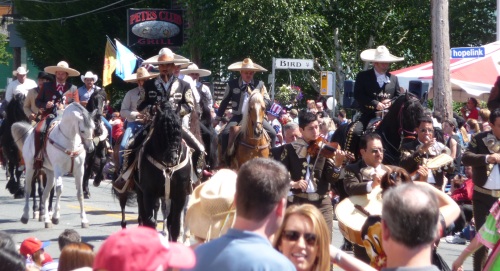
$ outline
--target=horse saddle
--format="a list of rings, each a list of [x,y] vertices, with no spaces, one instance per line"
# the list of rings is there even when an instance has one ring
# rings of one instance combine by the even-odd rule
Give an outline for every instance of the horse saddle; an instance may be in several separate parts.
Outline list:
[[[58,121],[53,120],[47,130],[46,121],[48,120],[45,118],[36,124],[35,128],[35,132],[40,136],[40,134],[44,134],[45,136],[41,139],[43,140],[35,140],[35,162],[34,166],[37,170],[38,169],[42,168],[43,164],[43,157],[44,157],[43,153],[45,152],[48,139],[50,134]]]

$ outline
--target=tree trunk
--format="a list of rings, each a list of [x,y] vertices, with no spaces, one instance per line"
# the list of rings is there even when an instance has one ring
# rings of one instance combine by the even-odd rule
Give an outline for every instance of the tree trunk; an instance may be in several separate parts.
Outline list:
[[[448,8],[448,0],[431,0],[432,38],[433,68],[434,109],[441,113],[443,120],[453,117],[452,106],[452,92],[450,78],[450,52],[449,31]]]

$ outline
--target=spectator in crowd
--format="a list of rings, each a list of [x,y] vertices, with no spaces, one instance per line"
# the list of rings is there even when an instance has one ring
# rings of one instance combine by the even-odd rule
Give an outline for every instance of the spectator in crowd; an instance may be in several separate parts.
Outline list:
[[[97,82],[98,76],[90,71],[86,71],[85,75],[81,75],[81,79],[84,84],[84,85],[78,88],[78,95],[80,103],[85,107],[87,104],[90,98],[93,93],[101,90],[102,89],[94,84]]]
[[[140,271],[163,270],[169,270],[172,268],[190,268],[195,265],[196,259],[192,249],[181,244],[170,242],[155,230],[147,227],[140,226],[135,228],[130,228],[121,230],[109,236],[100,248],[94,259],[93,268],[94,271]]]
[[[333,135],[336,129],[336,127],[332,119],[328,117],[325,117],[320,120],[320,133],[322,137],[329,142],[330,142]]]
[[[275,146],[281,146],[283,143],[282,127],[280,121],[279,123],[279,119],[282,109],[282,108],[279,104],[273,103],[271,107],[267,112],[267,118],[270,124],[274,130],[276,135],[275,140]]]
[[[492,250],[482,270],[485,271],[493,271],[500,270],[500,204],[500,200],[497,200],[492,207],[484,225],[480,228],[478,233],[466,248],[462,252],[457,259],[452,263],[452,271],[463,271],[462,265],[466,258],[479,249],[479,248],[486,247]]]
[[[192,270],[295,270],[294,266],[288,259],[273,248],[269,239],[282,224],[286,205],[286,196],[290,186],[290,176],[285,167],[278,162],[271,159],[261,158],[256,158],[243,164],[239,171],[237,176],[235,200],[236,204],[236,217],[234,225],[225,235],[200,246],[195,249],[197,264]]]
[[[450,243],[461,244],[465,244],[466,240],[464,235],[462,231],[467,223],[471,223],[473,215],[472,200],[474,184],[472,180],[472,166],[465,166],[465,175],[461,174],[457,175],[452,179],[451,184],[450,197],[459,205],[460,209],[460,215],[455,222],[453,227],[451,230],[452,235],[446,237],[446,242]]]
[[[340,109],[338,114],[337,117],[339,119],[340,125],[347,124],[350,122],[348,121],[346,111],[344,109]]]
[[[45,260],[45,255],[44,248],[51,244],[48,242],[42,242],[35,237],[31,237],[24,240],[21,244],[20,249],[20,253],[26,260],[26,265],[33,265],[41,269]]]
[[[307,100],[306,105],[307,103],[307,111],[310,112],[314,113],[315,115],[318,111],[318,110],[316,106],[316,104],[314,100]]]
[[[16,251],[17,250],[16,245],[11,235],[6,232],[2,231],[0,231],[0,249],[4,249]]]
[[[65,246],[61,252],[59,263],[57,271],[71,271],[77,268],[86,267],[92,267],[95,256],[95,254],[93,251],[93,247],[85,243],[72,243]]]
[[[471,97],[469,98],[468,98],[466,106],[462,107],[461,110],[462,117],[467,120],[472,119],[478,120],[479,116],[479,110],[478,108],[479,104],[476,98]]]
[[[468,132],[469,141],[470,140],[471,140],[473,136],[481,132],[481,129],[477,120],[475,119],[469,119],[466,121],[466,125],[465,125]]]
[[[32,270],[34,269],[27,269],[26,266],[26,260],[17,251],[3,248],[0,248],[0,266],[1,270],[16,271],[23,271]],[[40,269],[36,269],[34,270],[39,270]]]
[[[186,224],[198,243],[204,243],[224,235],[233,224],[235,216],[234,197],[236,190],[236,180],[237,176],[234,171],[227,169],[221,169],[214,174],[209,180],[203,183],[196,188],[190,198],[187,207],[186,220]]]
[[[441,230],[445,228],[445,219],[440,215],[439,200],[436,196],[433,188],[428,186],[409,183],[400,185],[388,190],[384,194],[382,208],[382,246],[387,256],[387,267],[381,270],[397,270],[401,267],[408,267],[412,270],[422,270],[437,271],[439,269],[431,264],[431,256],[435,240],[438,235],[439,225],[441,225]],[[458,208],[450,205],[449,209],[456,209],[456,215],[449,218],[455,219],[458,214]]]
[[[298,110],[296,109],[291,109],[289,113],[290,116],[293,120],[293,122],[298,123]]]
[[[124,132],[123,128],[124,124],[120,116],[120,113],[118,112],[113,112],[111,121],[109,122],[112,127],[112,145],[116,144],[117,141]]]
[[[294,122],[290,122],[283,126],[283,131],[284,143],[291,143],[295,141],[296,139],[301,137],[302,135],[300,131],[298,123]]]
[[[59,235],[58,240],[59,250],[62,251],[65,246],[72,243],[77,243],[81,242],[81,237],[78,232],[72,229],[66,229]]]
[[[434,127],[442,128],[442,117],[440,112],[435,110],[435,111],[432,112],[432,116],[433,124]]]
[[[490,110],[484,108],[479,111],[479,119],[481,123],[481,131],[491,131],[491,127],[489,122]]]
[[[447,175],[448,179],[452,179],[456,174],[460,173],[461,162],[462,152],[462,147],[460,143],[459,144],[460,140],[456,132],[457,132],[458,125],[455,119],[451,118],[443,122],[443,132],[448,138],[445,145],[450,149],[450,155],[454,160],[454,165],[455,169],[454,173]]]
[[[374,270],[364,263],[334,247],[330,245],[330,235],[328,227],[321,213],[316,207],[310,204],[290,206],[286,211],[283,223],[276,233],[274,239],[274,247],[288,258],[293,263],[297,270],[305,271],[326,270],[330,270],[330,262],[333,262],[345,270],[364,270],[362,271]]]
[[[25,69],[25,67],[19,66],[13,73],[14,76],[16,76],[16,80],[14,80],[8,84],[6,88],[5,99],[9,103],[17,94],[21,94],[26,97],[29,89],[32,89],[38,87],[35,81],[31,79],[27,78],[27,73],[30,71]]]

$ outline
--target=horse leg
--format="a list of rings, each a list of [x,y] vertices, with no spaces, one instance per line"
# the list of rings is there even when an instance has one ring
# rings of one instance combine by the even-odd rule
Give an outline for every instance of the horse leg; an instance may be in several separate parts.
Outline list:
[[[184,205],[186,199],[186,195],[184,194],[183,196],[177,197],[173,197],[172,200],[171,209],[167,220],[167,224],[171,238],[172,241],[177,242],[180,235],[181,221],[181,215],[183,211]]]
[[[22,182],[21,179],[22,173],[24,172],[24,168],[23,170],[18,170],[18,164],[16,164],[16,166],[14,169],[15,177],[17,184],[18,189],[17,190],[14,196],[16,198],[23,198],[24,196],[24,186],[20,183]]]
[[[125,209],[128,196],[128,192],[124,192],[126,193],[119,194],[119,202],[121,209],[121,213],[122,217],[121,224],[122,229],[125,229],[126,227]]]
[[[83,193],[85,199],[90,199],[89,184],[90,174],[91,176],[92,170],[92,160],[93,156],[90,152],[86,157],[84,167],[84,171],[82,183]]]
[[[33,219],[38,219],[39,213],[39,207],[37,203],[37,191],[36,187],[38,182],[38,187],[40,187],[39,180],[39,179],[37,176],[31,183],[31,188],[30,197],[34,198],[33,199]],[[25,184],[27,185],[28,183],[25,179]]]
[[[23,210],[23,214],[21,218],[21,222],[24,224],[27,224],[29,219],[29,200],[31,193],[32,186],[31,184],[33,180],[33,175],[34,173],[32,168],[28,167],[26,170],[26,183],[25,200],[25,205]]]
[[[84,166],[82,165],[81,164],[80,168],[75,168],[74,173],[75,183],[77,191],[77,196],[80,206],[80,210],[81,224],[82,228],[88,228],[89,226],[89,222],[86,216],[86,213],[84,207],[84,197],[83,195],[84,193],[82,185],[83,181],[83,174]],[[88,182],[87,184],[87,190],[88,188]]]
[[[41,218],[42,216],[43,215],[43,219],[45,223],[45,228],[52,228],[52,224],[48,208],[48,203],[47,203],[50,192],[54,187],[55,184],[54,173],[53,171],[46,170],[47,182],[44,188],[42,198],[42,203],[44,208],[43,210],[43,214],[41,214],[40,213]]]
[[[138,224],[142,226],[144,225],[144,213],[145,215],[144,206],[144,200],[143,193],[141,189],[136,189],[137,193],[138,211]],[[123,218],[124,220],[124,217]]]
[[[144,226],[147,226],[156,229],[156,220],[154,216],[154,211],[157,200],[155,196],[154,196],[149,193],[144,193],[144,190],[143,192],[143,196],[142,200],[143,206],[143,213],[141,217]]]
[[[63,188],[63,183],[61,170],[57,168],[54,168],[54,176],[53,180],[55,181],[55,188],[53,183],[52,188],[53,186],[55,190],[56,199],[51,221],[52,223],[57,225],[59,223],[60,213],[60,199],[62,194]],[[45,203],[47,201],[49,192],[46,187],[44,191],[44,195]],[[48,214],[46,214],[46,216],[45,223],[49,222],[50,224],[50,220]]]

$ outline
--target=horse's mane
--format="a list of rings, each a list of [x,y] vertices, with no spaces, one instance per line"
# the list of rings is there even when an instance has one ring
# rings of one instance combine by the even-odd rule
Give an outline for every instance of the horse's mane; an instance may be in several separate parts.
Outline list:
[[[86,108],[88,112],[91,112],[97,109],[97,113],[100,115],[104,114],[103,113],[104,105],[105,99],[106,101],[105,93],[103,93],[102,89],[99,89],[94,92],[89,99],[87,103]]]
[[[246,137],[248,132],[246,128],[248,123],[250,120],[249,107],[250,109],[252,104],[260,104],[262,108],[264,108],[265,111],[265,103],[264,99],[262,95],[258,90],[254,90],[250,96],[247,104],[243,106],[242,110],[243,114],[243,118],[241,122],[242,131],[241,132],[243,137]]]
[[[13,99],[7,104],[6,109],[6,117],[5,121],[7,121],[12,124],[13,123],[19,121],[28,121],[28,119],[23,110],[24,100],[25,100],[25,96],[21,94],[18,94],[13,97]]]
[[[86,109],[86,108],[81,105],[81,104],[74,102],[70,104],[70,106],[72,105],[76,107],[81,111],[83,119],[84,126],[87,128],[92,128],[92,126],[93,122],[92,117]]]
[[[150,140],[150,146],[147,151],[156,153],[158,158],[160,155],[163,159],[165,154],[170,154],[169,150],[171,150],[173,145],[179,147],[181,143],[181,123],[180,118],[176,112],[175,112],[174,108],[170,102],[166,102],[156,114],[155,118],[153,131]],[[168,156],[164,158],[168,160]]]

